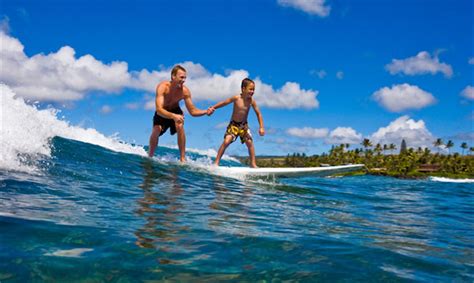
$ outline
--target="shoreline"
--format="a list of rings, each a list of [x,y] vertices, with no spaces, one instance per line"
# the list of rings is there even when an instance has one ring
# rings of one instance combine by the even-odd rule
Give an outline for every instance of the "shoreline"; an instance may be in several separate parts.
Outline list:
[[[455,179],[469,179],[474,180],[474,156],[454,154],[450,155],[444,155],[421,152],[416,152],[411,149],[404,153],[391,155],[373,154],[353,154],[353,152],[341,152],[310,156],[296,154],[284,156],[256,156],[257,167],[310,167],[333,166],[349,164],[365,164],[365,168],[361,170],[346,173],[336,174],[338,176],[348,176],[365,175],[384,176],[402,179],[427,179],[433,177]],[[248,157],[244,157],[234,156],[243,164],[248,164]]]
[[[466,179],[474,181],[474,176],[466,174],[456,174],[437,172],[439,173],[433,174],[417,173],[405,175],[393,174],[385,172],[381,172],[366,170],[359,170],[357,171],[350,172],[338,174],[336,175],[341,176],[362,176],[366,175],[390,177],[399,179],[414,180],[422,180],[432,178],[434,177],[439,178],[446,178],[456,180],[461,180]]]

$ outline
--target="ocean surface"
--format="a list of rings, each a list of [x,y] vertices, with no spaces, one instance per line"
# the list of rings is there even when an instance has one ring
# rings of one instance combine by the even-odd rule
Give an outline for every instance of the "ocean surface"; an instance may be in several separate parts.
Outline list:
[[[317,281],[466,282],[474,282],[474,183],[452,181],[448,179],[404,180],[384,177],[364,176],[330,178],[316,177],[257,180],[217,175],[210,167],[215,150],[188,150],[186,166],[179,163],[177,149],[160,147],[156,158],[147,158],[143,147],[124,143],[116,137],[107,137],[93,129],[84,129],[59,119],[55,109],[38,109],[15,97],[9,89],[0,85],[2,91],[0,185],[0,282],[151,282],[155,281],[184,282],[313,282]],[[222,163],[227,166],[243,166],[227,156]]]

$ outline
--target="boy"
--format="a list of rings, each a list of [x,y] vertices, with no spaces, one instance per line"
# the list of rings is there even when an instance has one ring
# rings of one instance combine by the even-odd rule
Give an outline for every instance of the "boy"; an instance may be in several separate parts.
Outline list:
[[[250,160],[250,166],[256,168],[255,152],[252,137],[249,130],[247,120],[249,111],[252,106],[257,116],[260,128],[259,129],[259,133],[262,137],[265,133],[262,116],[258,107],[255,101],[252,97],[254,94],[255,88],[255,84],[251,79],[245,78],[241,84],[241,94],[229,98],[214,105],[211,109],[217,109],[227,105],[233,102],[233,111],[231,121],[228,126],[224,136],[224,140],[218,151],[214,164],[218,166],[221,158],[223,155],[227,147],[239,137],[242,143],[245,143],[248,148]]]

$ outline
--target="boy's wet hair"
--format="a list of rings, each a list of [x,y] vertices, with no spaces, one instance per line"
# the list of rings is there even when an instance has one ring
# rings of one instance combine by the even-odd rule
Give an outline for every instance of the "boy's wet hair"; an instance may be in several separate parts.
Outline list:
[[[185,68],[180,65],[175,65],[177,66],[174,66],[171,72],[171,75],[174,76],[177,74],[178,70],[180,70],[186,72],[187,72]]]
[[[241,84],[241,88],[245,88],[251,83],[255,85],[254,81],[248,78],[244,78],[246,79],[243,79]]]

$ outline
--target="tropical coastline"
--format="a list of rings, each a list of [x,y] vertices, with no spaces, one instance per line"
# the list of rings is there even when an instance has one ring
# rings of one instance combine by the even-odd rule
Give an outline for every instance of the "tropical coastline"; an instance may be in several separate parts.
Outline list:
[[[474,179],[474,148],[468,146],[465,142],[461,144],[462,153],[441,153],[441,149],[448,150],[456,145],[450,140],[445,144],[441,139],[438,139],[432,144],[440,150],[433,153],[429,148],[407,148],[405,140],[403,140],[398,153],[394,153],[398,148],[393,144],[385,145],[377,144],[373,147],[369,139],[365,139],[362,143],[363,148],[358,148],[350,149],[350,144],[342,144],[337,146],[333,146],[329,152],[318,155],[307,156],[305,153],[295,153],[284,156],[261,156],[257,157],[257,165],[260,167],[307,167],[332,166],[348,164],[364,164],[367,166],[362,170],[342,174],[345,175],[378,175],[409,179],[415,179],[433,177],[441,177],[455,179]],[[246,164],[249,161],[244,157],[240,157],[240,161]],[[466,149],[469,149],[469,155],[465,154]]]

